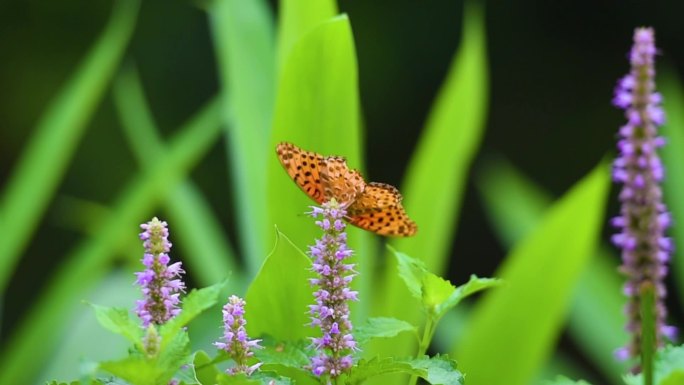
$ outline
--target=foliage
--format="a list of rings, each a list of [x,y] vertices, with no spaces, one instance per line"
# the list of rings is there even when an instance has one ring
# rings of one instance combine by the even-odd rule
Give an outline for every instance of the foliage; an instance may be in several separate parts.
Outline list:
[[[323,154],[346,156],[350,167],[365,170],[365,128],[360,83],[359,54],[352,16],[339,12],[333,0],[280,0],[277,17],[267,1],[220,0],[200,2],[215,52],[219,89],[168,137],[146,98],[146,79],[132,61],[140,0],[114,1],[109,22],[38,119],[0,195],[0,285],[9,299],[11,279],[34,242],[41,242],[41,226],[55,226],[50,202],[62,202],[62,220],[75,222],[79,233],[88,234],[51,269],[51,276],[8,335],[0,353],[0,383],[17,384],[53,378],[64,339],[75,338],[75,345],[98,344],[78,333],[76,325],[97,320],[103,328],[122,337],[130,349],[125,353],[110,350],[75,369],[81,352],[70,354],[73,366],[63,369],[79,380],[67,384],[168,384],[173,377],[181,384],[317,384],[320,380],[307,368],[312,352],[308,308],[312,301],[310,260],[304,251],[318,231],[303,214],[312,202],[293,185],[273,155],[274,144],[285,140]],[[385,241],[358,229],[349,230],[349,246],[355,250],[358,278],[353,282],[361,300],[353,305],[354,335],[360,346],[351,371],[339,378],[344,383],[419,381],[444,384],[486,384],[527,384],[545,376],[544,366],[573,367],[553,350],[566,324],[573,343],[613,385],[620,383],[628,365],[614,361],[611,351],[626,340],[621,313],[620,278],[616,272],[614,251],[599,245],[608,192],[606,165],[601,162],[556,202],[511,167],[499,162],[478,175],[478,186],[491,223],[509,254],[492,279],[470,275],[470,280],[457,287],[445,278],[457,226],[469,226],[459,218],[471,167],[479,149],[489,112],[489,64],[484,7],[469,0],[453,34],[461,36],[407,166],[401,189],[407,213],[420,225],[417,237]],[[131,228],[158,209],[168,214],[194,283],[203,288],[185,295],[181,314],[155,331],[162,342],[155,355],[145,351],[145,339],[150,337],[125,308],[90,304],[94,314],[85,316],[80,302],[97,297],[108,279],[131,269],[131,261],[140,257]],[[108,88],[127,146],[138,167],[104,209],[86,196],[66,197],[59,187],[68,177],[79,146],[96,124],[96,115],[106,109]],[[245,294],[248,334],[264,340],[254,359],[264,364],[254,376],[229,376],[223,371],[230,360],[225,353],[214,354],[208,345],[218,337],[218,302],[227,292]],[[664,131],[671,142],[662,155],[670,176],[665,183],[665,196],[676,220],[684,215],[684,206],[677,198],[684,189],[681,85],[670,71],[663,91],[670,120]],[[211,178],[231,180],[226,206],[234,207],[229,219],[222,218],[195,178],[199,162],[221,143],[229,173]],[[681,347],[669,347],[658,355],[655,368],[656,384],[671,385],[684,381]],[[676,284],[682,285],[684,253],[677,253],[674,271]],[[580,376],[571,370],[552,384],[587,384],[567,379]],[[677,244],[684,244],[684,228],[675,225],[672,236]],[[458,332],[459,338],[438,332],[438,324]],[[623,379],[629,385],[641,383],[641,377],[629,375]],[[448,354],[427,356],[430,346]],[[469,296],[496,287],[475,301]],[[234,231],[228,236],[222,227],[227,220]],[[462,257],[481,258],[477,249]]]

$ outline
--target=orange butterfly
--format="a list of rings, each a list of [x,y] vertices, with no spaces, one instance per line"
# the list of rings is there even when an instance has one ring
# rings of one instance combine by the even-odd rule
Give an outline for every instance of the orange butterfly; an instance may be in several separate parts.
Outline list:
[[[343,157],[333,156],[325,157],[319,154],[303,150],[291,143],[283,142],[276,146],[277,155],[281,163],[289,175],[300,188],[319,205],[333,198],[346,208],[348,222],[363,229],[382,235],[404,237],[415,235],[417,229],[416,224],[409,218],[401,204],[402,196],[396,188],[388,184],[372,182],[366,183],[358,171],[349,169]]]

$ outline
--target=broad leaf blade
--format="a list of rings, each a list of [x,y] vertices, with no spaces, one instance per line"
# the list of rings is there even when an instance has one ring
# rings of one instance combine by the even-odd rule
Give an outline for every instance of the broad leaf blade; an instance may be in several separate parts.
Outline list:
[[[278,61],[279,67],[282,67],[292,48],[302,37],[319,24],[333,17],[337,14],[337,8],[334,0],[282,0],[279,2],[278,45]]]
[[[577,286],[570,313],[568,325],[570,334],[578,342],[578,346],[601,368],[605,376],[611,379],[614,384],[622,384],[621,375],[628,370],[627,364],[614,359],[613,354],[614,350],[628,341],[628,335],[624,330],[625,317],[622,312],[625,300],[621,293],[622,280],[617,271],[617,260],[606,245],[598,248],[597,253],[583,273]],[[484,198],[486,211],[500,238],[509,246],[533,230],[542,217],[545,210],[552,202],[550,196],[507,162],[500,160],[488,165],[478,177],[478,186]]]
[[[115,333],[122,335],[133,344],[139,344],[142,336],[142,330],[139,323],[130,319],[129,309],[114,308],[91,304],[91,306],[95,311],[96,317],[101,326]]]
[[[417,336],[417,332],[416,327],[405,321],[393,318],[383,317],[375,317],[367,320],[365,324],[362,324],[355,327],[354,336],[360,346],[361,345],[374,338],[392,338],[404,332],[412,332]]]
[[[483,10],[472,2],[468,2],[463,18],[463,32],[461,44],[453,60],[447,76],[432,109],[424,131],[409,165],[408,172],[401,189],[404,196],[404,205],[408,214],[415,220],[418,226],[418,234],[411,238],[391,241],[395,248],[425,261],[428,269],[438,275],[442,273],[448,259],[448,248],[452,241],[470,162],[477,151],[484,128],[484,120],[487,113],[488,87],[488,78]],[[377,292],[375,308],[378,315],[398,317],[416,323],[420,318],[418,310],[405,307],[406,291],[396,275],[394,267],[390,266],[385,273],[385,284]],[[377,344],[377,352],[383,355],[388,354],[410,355],[414,352],[415,342],[402,337],[396,342]],[[435,173],[440,170],[439,187],[435,187]]]
[[[361,142],[362,134],[356,53],[350,24],[346,14],[325,21],[304,35],[293,47],[280,71],[274,123],[269,151],[267,180],[269,224],[278,226],[301,249],[312,243],[319,235],[319,230],[309,216],[303,215],[314,202],[295,185],[278,161],[275,151],[276,144],[282,141],[291,142],[304,149],[326,155],[345,156],[350,168],[363,169]],[[370,272],[374,256],[370,254],[371,235],[364,231],[350,226],[348,230],[349,245],[359,257],[359,271]],[[371,291],[370,273],[359,276],[355,282],[362,297]],[[369,306],[370,300],[354,304],[352,315],[357,317],[366,311],[355,312],[356,307]]]
[[[548,211],[536,229],[519,243],[507,258],[498,275],[506,282],[506,290],[491,291],[476,307],[470,321],[468,332],[456,348],[454,356],[459,358],[463,371],[468,373],[469,384],[508,385],[527,384],[543,364],[561,329],[566,309],[571,299],[572,291],[595,249],[602,223],[604,206],[610,179],[605,164],[601,164],[574,187]],[[491,370],[491,362],[497,362],[497,370]]]
[[[310,322],[308,315],[308,305],[312,304],[314,300],[311,287],[309,283],[311,262],[304,254],[293,245],[287,237],[279,232],[274,249],[264,262],[260,270],[247,291],[246,300],[246,311],[247,329],[250,336],[256,336],[269,335],[280,341],[294,341],[308,337],[311,333],[311,328],[304,325]]]

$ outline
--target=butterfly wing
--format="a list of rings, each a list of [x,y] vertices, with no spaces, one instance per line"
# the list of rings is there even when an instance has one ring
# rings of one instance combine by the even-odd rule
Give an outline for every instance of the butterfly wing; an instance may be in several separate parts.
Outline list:
[[[370,182],[365,187],[361,194],[357,195],[356,200],[348,207],[347,211],[350,216],[359,215],[369,212],[376,212],[385,207],[401,205],[400,204],[403,198],[399,192],[394,186],[387,184],[375,182]]]
[[[381,183],[372,182],[367,184],[362,194],[359,195],[356,200],[348,209],[348,220],[351,224],[369,231],[375,232],[380,235],[404,237],[414,235],[417,230],[417,226],[407,215],[401,203],[402,197],[398,190],[393,186]]]
[[[291,143],[283,142],[276,145],[276,152],[279,160],[288,174],[293,180],[308,196],[319,204],[321,204],[327,200],[326,195],[321,179],[321,170],[325,165],[325,158],[319,154],[303,150]]]
[[[388,206],[375,210],[353,216],[349,216],[348,221],[350,224],[383,236],[406,237],[414,235],[417,231],[417,226],[407,215],[402,205],[398,204],[393,206]]]

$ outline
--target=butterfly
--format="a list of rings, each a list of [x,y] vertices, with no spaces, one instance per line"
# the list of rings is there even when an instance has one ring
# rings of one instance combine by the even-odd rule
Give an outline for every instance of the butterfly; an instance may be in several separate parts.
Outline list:
[[[345,158],[337,156],[324,156],[317,153],[303,150],[292,143],[282,142],[275,147],[278,159],[294,182],[312,199],[320,205],[333,198],[346,208],[348,222],[363,229],[385,236],[405,237],[414,235],[417,230],[417,226],[407,215],[401,203],[402,197],[396,188],[388,184],[374,182],[366,183],[359,171],[348,168]]]

